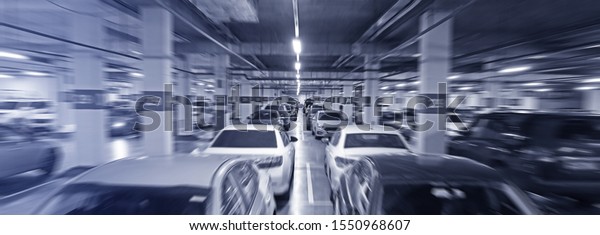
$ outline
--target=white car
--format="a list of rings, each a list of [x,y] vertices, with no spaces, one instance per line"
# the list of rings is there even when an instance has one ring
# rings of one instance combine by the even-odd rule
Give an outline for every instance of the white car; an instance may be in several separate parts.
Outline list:
[[[288,195],[293,175],[295,156],[295,148],[292,142],[296,142],[298,138],[287,136],[289,135],[278,126],[259,124],[249,124],[247,125],[231,125],[226,127],[218,133],[214,139],[203,152],[208,157],[213,157],[216,155],[226,155],[241,156],[248,159],[253,159],[261,170],[269,174],[271,178],[273,190],[276,195]],[[201,151],[197,149],[192,153],[194,154]]]
[[[339,130],[343,129],[349,124],[347,116],[341,111],[327,110],[321,110],[323,111],[318,111],[311,121],[311,133],[318,139],[325,137],[331,137],[334,133],[339,132]]]
[[[144,157],[119,160],[94,168],[71,180],[57,190],[32,213],[37,214],[105,215],[214,215],[274,214],[276,207],[268,176],[260,172],[252,162],[238,159],[204,158],[185,156],[166,156],[151,158]]]
[[[363,126],[351,125],[334,134],[331,139],[323,139],[326,143],[325,160],[326,173],[330,181],[331,188],[336,191],[339,186],[339,179],[343,172],[363,156],[370,155],[392,153],[409,153],[408,145],[398,131],[391,127],[379,126],[374,126],[370,127],[366,125]]]
[[[7,100],[3,101],[0,101],[0,123],[7,124],[16,124],[23,125],[35,130],[43,130],[47,131],[52,130],[56,127],[56,114],[54,110],[54,106],[51,101],[45,100]]]

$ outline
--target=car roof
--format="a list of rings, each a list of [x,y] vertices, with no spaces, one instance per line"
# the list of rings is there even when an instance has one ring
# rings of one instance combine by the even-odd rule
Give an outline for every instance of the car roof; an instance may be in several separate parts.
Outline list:
[[[234,125],[230,125],[225,127],[223,130],[249,130],[268,131],[274,131],[278,129],[276,126],[267,124],[247,124],[249,125],[243,124],[236,124]]]
[[[229,158],[195,157],[187,156],[180,156],[146,157],[124,159],[112,162],[92,169],[69,183],[74,184],[98,184],[124,186],[130,185],[156,187],[186,186],[210,188],[213,177],[215,173]]]
[[[381,178],[383,184],[393,184],[405,181],[459,181],[463,180],[491,182],[506,182],[499,173],[489,167],[475,161],[466,158],[447,155],[430,155],[411,153],[395,153],[391,154],[384,154],[368,156],[369,161],[373,163]]]

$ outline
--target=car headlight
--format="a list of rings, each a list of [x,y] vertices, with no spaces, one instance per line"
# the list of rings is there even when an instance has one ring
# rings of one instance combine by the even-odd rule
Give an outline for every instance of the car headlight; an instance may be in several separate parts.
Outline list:
[[[277,157],[272,157],[262,158],[255,160],[255,162],[258,168],[270,168],[277,167],[283,165],[283,156],[275,156]]]
[[[112,124],[112,127],[115,128],[121,128],[125,126],[127,124],[124,122],[116,122]]]
[[[347,167],[351,165],[356,161],[355,159],[340,157],[339,156],[334,158],[335,160],[336,166],[340,167],[341,168]]]

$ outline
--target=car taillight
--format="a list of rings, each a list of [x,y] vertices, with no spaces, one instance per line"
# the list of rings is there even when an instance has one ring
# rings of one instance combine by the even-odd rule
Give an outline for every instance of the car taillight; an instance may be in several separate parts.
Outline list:
[[[346,167],[352,165],[356,160],[348,158],[339,157],[335,157],[335,162],[338,167],[343,168],[341,167]]]
[[[256,163],[258,168],[271,168],[281,166],[283,163],[283,156],[277,156],[275,157],[271,157],[263,158],[255,160],[255,164]]]

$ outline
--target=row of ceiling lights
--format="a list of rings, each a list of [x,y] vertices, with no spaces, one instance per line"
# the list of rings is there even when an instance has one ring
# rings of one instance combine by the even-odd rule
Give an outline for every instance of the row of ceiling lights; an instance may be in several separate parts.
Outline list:
[[[300,79],[300,68],[301,70],[300,54],[302,51],[302,44],[299,37],[299,30],[298,1],[296,0],[292,0],[293,7],[294,23],[294,27],[295,37],[292,41],[292,46],[293,50],[296,55],[296,62],[294,63],[294,67],[296,71],[296,75],[297,89],[296,95],[299,95],[300,91],[301,84]]]

